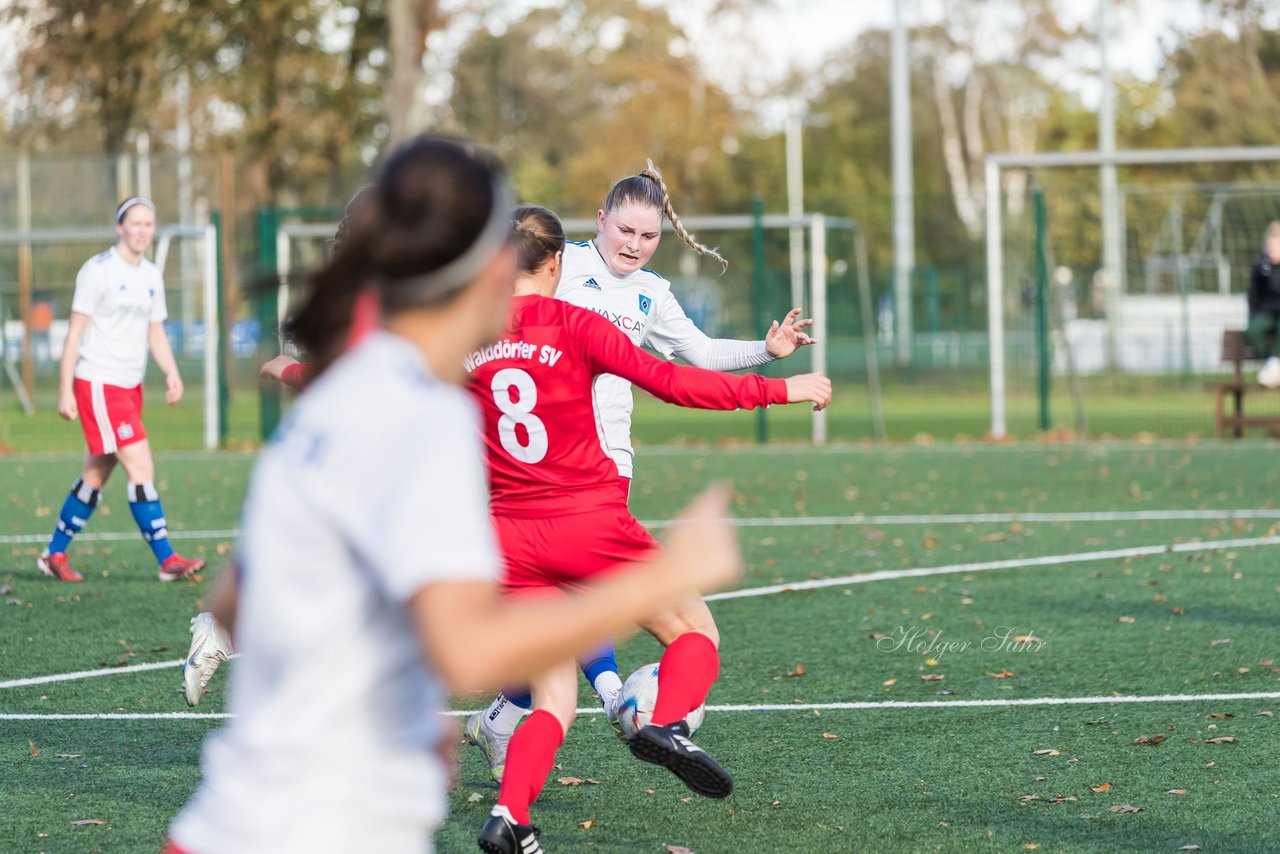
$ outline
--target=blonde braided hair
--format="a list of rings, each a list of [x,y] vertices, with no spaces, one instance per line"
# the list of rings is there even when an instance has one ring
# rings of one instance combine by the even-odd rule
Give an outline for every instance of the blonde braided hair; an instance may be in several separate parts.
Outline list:
[[[684,243],[697,253],[711,257],[720,263],[722,268],[722,273],[728,270],[728,261],[718,253],[717,249],[709,247],[697,241],[687,230],[675,212],[665,180],[651,159],[647,159],[647,167],[639,173],[641,177],[647,178],[655,183],[661,193],[662,201],[662,210],[670,221],[675,231]]]
[[[608,214],[624,203],[631,202],[656,209],[670,220],[674,229],[683,242],[697,253],[707,255],[720,262],[723,273],[729,264],[717,251],[698,242],[688,231],[675,213],[665,181],[652,160],[647,159],[647,168],[638,174],[616,180],[606,196],[602,209],[604,213]]]

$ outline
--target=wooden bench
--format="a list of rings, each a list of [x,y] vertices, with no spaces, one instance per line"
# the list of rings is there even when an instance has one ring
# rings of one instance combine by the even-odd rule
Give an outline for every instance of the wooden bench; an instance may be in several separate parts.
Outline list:
[[[1215,392],[1215,435],[1222,439],[1230,428],[1232,437],[1241,438],[1246,427],[1259,427],[1280,429],[1280,414],[1259,416],[1255,415],[1247,416],[1244,412],[1245,397],[1250,393],[1271,391],[1259,385],[1253,377],[1246,378],[1244,374],[1244,363],[1248,361],[1262,361],[1262,359],[1246,341],[1243,330],[1225,329],[1222,338],[1222,361],[1233,365],[1232,378],[1228,381],[1210,386]],[[1232,402],[1231,413],[1226,412],[1226,401],[1229,396]]]

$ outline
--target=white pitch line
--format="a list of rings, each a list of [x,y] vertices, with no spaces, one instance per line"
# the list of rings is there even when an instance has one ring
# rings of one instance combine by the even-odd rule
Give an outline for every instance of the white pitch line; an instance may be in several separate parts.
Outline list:
[[[746,517],[729,519],[730,525],[740,528],[801,527],[878,525],[883,526],[906,525],[995,524],[1019,522],[1064,523],[1087,522],[1232,520],[1237,519],[1280,519],[1280,508],[1121,511],[1025,512],[1016,511],[961,514],[898,514],[788,517]],[[216,530],[170,530],[170,539],[234,539],[240,535],[239,529]],[[82,542],[105,541],[131,541],[139,538],[136,532],[80,533],[75,539]],[[36,534],[0,535],[0,545],[41,544],[47,542],[48,532]],[[641,520],[641,524],[650,529],[664,529],[677,524],[677,520]]]
[[[1056,512],[1004,512],[957,514],[914,514],[790,517],[748,517],[729,519],[734,527],[790,527],[856,525],[899,525],[996,524],[1018,522],[1068,523],[1076,522],[1224,520],[1241,519],[1280,519],[1280,509],[1267,508],[1261,509],[1109,511]],[[648,528],[666,528],[678,523],[674,520],[641,521]]]
[[[238,537],[240,533],[239,529],[226,529],[222,530],[190,530],[184,531],[170,530],[168,535],[170,539],[233,539]],[[140,535],[136,530],[131,532],[80,533],[74,538],[78,542],[97,542],[134,541],[140,539]],[[46,532],[41,534],[8,535],[0,536],[0,545],[40,544],[47,543],[50,535]]]
[[[708,705],[706,711],[714,713],[832,711],[853,710],[988,708],[1001,708],[1027,706],[1101,705],[1201,702],[1223,702],[1280,699],[1280,692],[1248,692],[1232,694],[1170,694],[1141,696],[1115,695],[1072,697],[1007,698],[972,700],[914,701],[871,701],[816,703]],[[234,717],[231,713],[206,713],[173,712],[169,713],[0,713],[0,721],[57,720],[219,720]],[[576,709],[577,715],[599,715],[603,711],[597,706]],[[474,715],[475,710],[449,710],[442,714],[453,717]]]
[[[725,592],[704,597],[706,601],[720,601],[867,583],[878,581],[957,573],[1056,565],[1148,555],[1220,550],[1230,548],[1245,548],[1280,544],[1280,536],[1156,545],[1060,555],[947,565],[899,570],[886,570],[832,578],[802,581]],[[182,658],[174,661],[149,663],[5,681],[0,683],[0,689],[12,688],[116,674],[162,669],[181,665]]]
[[[717,601],[764,596],[776,593],[810,590],[887,580],[959,573],[1065,564],[1161,554],[1220,550],[1228,548],[1245,548],[1280,544],[1280,536],[1146,546],[1040,557],[1011,559],[901,570],[885,570],[861,574],[735,590],[703,597],[707,601]]]
[[[144,663],[119,667],[104,667],[98,669],[10,680],[0,682],[0,689],[15,688],[65,681],[70,681],[103,676],[174,668],[183,665],[184,658],[168,661]],[[228,659],[235,659],[239,654],[232,654]]]

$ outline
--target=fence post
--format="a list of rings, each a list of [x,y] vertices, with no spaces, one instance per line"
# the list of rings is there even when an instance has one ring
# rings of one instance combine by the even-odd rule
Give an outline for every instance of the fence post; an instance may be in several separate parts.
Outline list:
[[[259,341],[258,358],[269,359],[278,355],[278,335],[277,288],[264,286],[267,278],[277,279],[279,275],[277,252],[278,215],[275,209],[269,206],[259,208],[257,225],[258,257],[258,273],[262,280],[256,283],[257,318],[259,322]],[[265,442],[275,431],[281,418],[282,402],[282,390],[278,383],[265,383],[260,385],[260,427],[261,437]]]
[[[764,306],[767,281],[765,263],[764,226],[763,199],[756,195],[752,201],[752,241],[753,261],[752,294],[754,325],[757,330],[767,329],[764,324],[768,314]],[[758,443],[766,443],[768,439],[768,430],[766,409],[762,407],[756,410],[756,439]]]
[[[230,324],[223,309],[226,305],[225,294],[225,282],[222,245],[223,235],[223,218],[220,210],[214,210],[211,215],[211,223],[214,229],[217,252],[215,263],[215,281],[217,305],[218,327],[217,349],[218,377],[217,402],[218,412],[218,430],[217,443],[220,448],[226,448],[229,428],[229,405],[230,391],[228,371],[230,364],[228,357],[229,348]]]
[[[1050,408],[1049,404],[1051,357],[1049,342],[1047,246],[1046,208],[1043,188],[1036,188],[1033,192],[1035,216],[1036,337],[1037,343],[1038,366],[1039,429],[1044,432],[1050,429]]]

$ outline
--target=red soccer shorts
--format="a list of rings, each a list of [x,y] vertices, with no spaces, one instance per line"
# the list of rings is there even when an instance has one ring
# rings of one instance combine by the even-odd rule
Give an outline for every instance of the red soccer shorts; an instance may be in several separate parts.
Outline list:
[[[546,587],[583,588],[591,578],[599,576],[623,563],[651,558],[659,546],[644,527],[623,507],[610,507],[594,511],[548,518],[495,517],[495,527],[504,558],[504,586],[510,590]]]
[[[116,453],[121,447],[147,439],[141,416],[143,398],[141,385],[126,388],[75,378],[74,391],[82,428],[91,454],[99,455]]]

